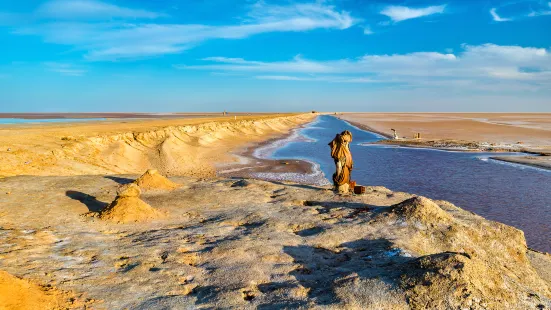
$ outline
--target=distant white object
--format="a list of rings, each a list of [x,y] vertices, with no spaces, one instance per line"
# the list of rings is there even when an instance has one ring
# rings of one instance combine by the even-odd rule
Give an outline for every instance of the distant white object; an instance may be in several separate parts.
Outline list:
[[[234,116],[234,120],[238,119],[237,118],[237,116]]]
[[[393,139],[399,139],[398,134],[397,136],[397,131],[395,129],[391,129],[392,132],[393,130]]]

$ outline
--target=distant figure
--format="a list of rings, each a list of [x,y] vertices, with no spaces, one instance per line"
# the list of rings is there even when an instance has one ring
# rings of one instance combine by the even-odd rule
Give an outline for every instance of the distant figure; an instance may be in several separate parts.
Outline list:
[[[393,133],[393,139],[399,139],[399,138],[395,129],[391,129],[391,130]]]
[[[350,151],[349,144],[352,140],[352,136],[351,132],[346,130],[336,136],[329,144],[331,151],[331,156],[334,160],[336,168],[336,171],[333,175],[333,180],[335,188],[338,192],[345,193],[349,191],[349,186],[351,174],[351,170],[353,169],[353,163],[352,156]]]

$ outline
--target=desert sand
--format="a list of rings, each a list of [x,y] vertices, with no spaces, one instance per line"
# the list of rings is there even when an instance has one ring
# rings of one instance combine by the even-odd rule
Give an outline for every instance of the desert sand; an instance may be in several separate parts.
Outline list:
[[[121,197],[120,186],[134,181],[138,175],[106,176],[19,176],[0,179],[3,193],[0,197],[2,240],[0,269],[34,283],[28,290],[52,288],[61,293],[56,300],[65,308],[119,309],[307,308],[332,309],[434,309],[459,308],[482,309],[543,309],[551,306],[551,256],[528,250],[522,231],[499,223],[486,220],[443,201],[436,201],[378,187],[369,187],[366,194],[343,196],[335,194],[327,187],[243,179],[176,177],[170,179],[181,186],[174,189],[158,189],[141,192],[139,199],[164,216],[123,222],[101,217],[102,210]],[[133,212],[142,210],[131,203],[124,207]]]
[[[232,165],[247,166],[237,154],[248,154],[263,141],[288,134],[292,129],[313,119],[311,114],[256,116],[239,120],[217,119],[157,120],[84,124],[26,125],[17,130],[5,126],[0,141],[2,146],[0,192],[0,309],[279,309],[283,308],[326,309],[544,309],[551,307],[551,255],[527,249],[523,232],[507,225],[487,220],[444,201],[436,201],[380,187],[368,187],[364,195],[337,195],[327,186],[225,177]],[[261,165],[273,165],[275,170],[309,169],[302,164],[264,160]]]
[[[392,129],[396,129],[401,140],[387,140],[380,143],[393,144],[405,146],[429,147],[460,150],[502,152],[527,152],[544,156],[535,156],[508,158],[496,156],[492,158],[547,169],[551,169],[551,113],[343,113],[338,116],[362,128],[376,132],[388,138],[392,137]],[[421,133],[421,139],[412,139],[416,133]]]
[[[130,173],[141,173],[150,168],[154,168],[166,175],[179,175],[212,176],[216,174],[215,164],[237,161],[236,157],[231,155],[229,151],[245,147],[249,144],[285,134],[298,125],[313,119],[314,115],[310,114],[294,115],[273,114],[269,115],[239,116],[235,120],[233,116],[213,118],[160,119],[51,124],[15,125],[0,126],[0,176],[27,175],[68,175]]]

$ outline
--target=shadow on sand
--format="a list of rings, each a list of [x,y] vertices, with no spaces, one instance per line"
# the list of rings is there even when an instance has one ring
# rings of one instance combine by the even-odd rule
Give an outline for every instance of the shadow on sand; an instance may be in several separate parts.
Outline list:
[[[71,190],[66,192],[66,196],[70,198],[78,201],[86,205],[90,212],[98,212],[100,211],[108,205],[108,203],[103,202],[96,199],[96,197],[77,191],[73,191]]]
[[[104,176],[104,178],[109,179],[116,182],[121,185],[129,184],[130,183],[134,182],[134,179],[126,178],[122,177],[110,176]]]

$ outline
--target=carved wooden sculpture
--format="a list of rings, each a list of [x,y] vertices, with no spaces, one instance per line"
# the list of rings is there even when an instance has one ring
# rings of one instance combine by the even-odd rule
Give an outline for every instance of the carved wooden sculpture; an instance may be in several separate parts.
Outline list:
[[[350,151],[349,144],[352,140],[352,136],[351,132],[346,130],[336,136],[329,144],[331,148],[331,156],[334,160],[336,168],[336,171],[333,175],[333,179],[334,185],[336,190],[340,192],[348,192],[351,173],[351,171],[353,168],[353,163],[352,156]]]

